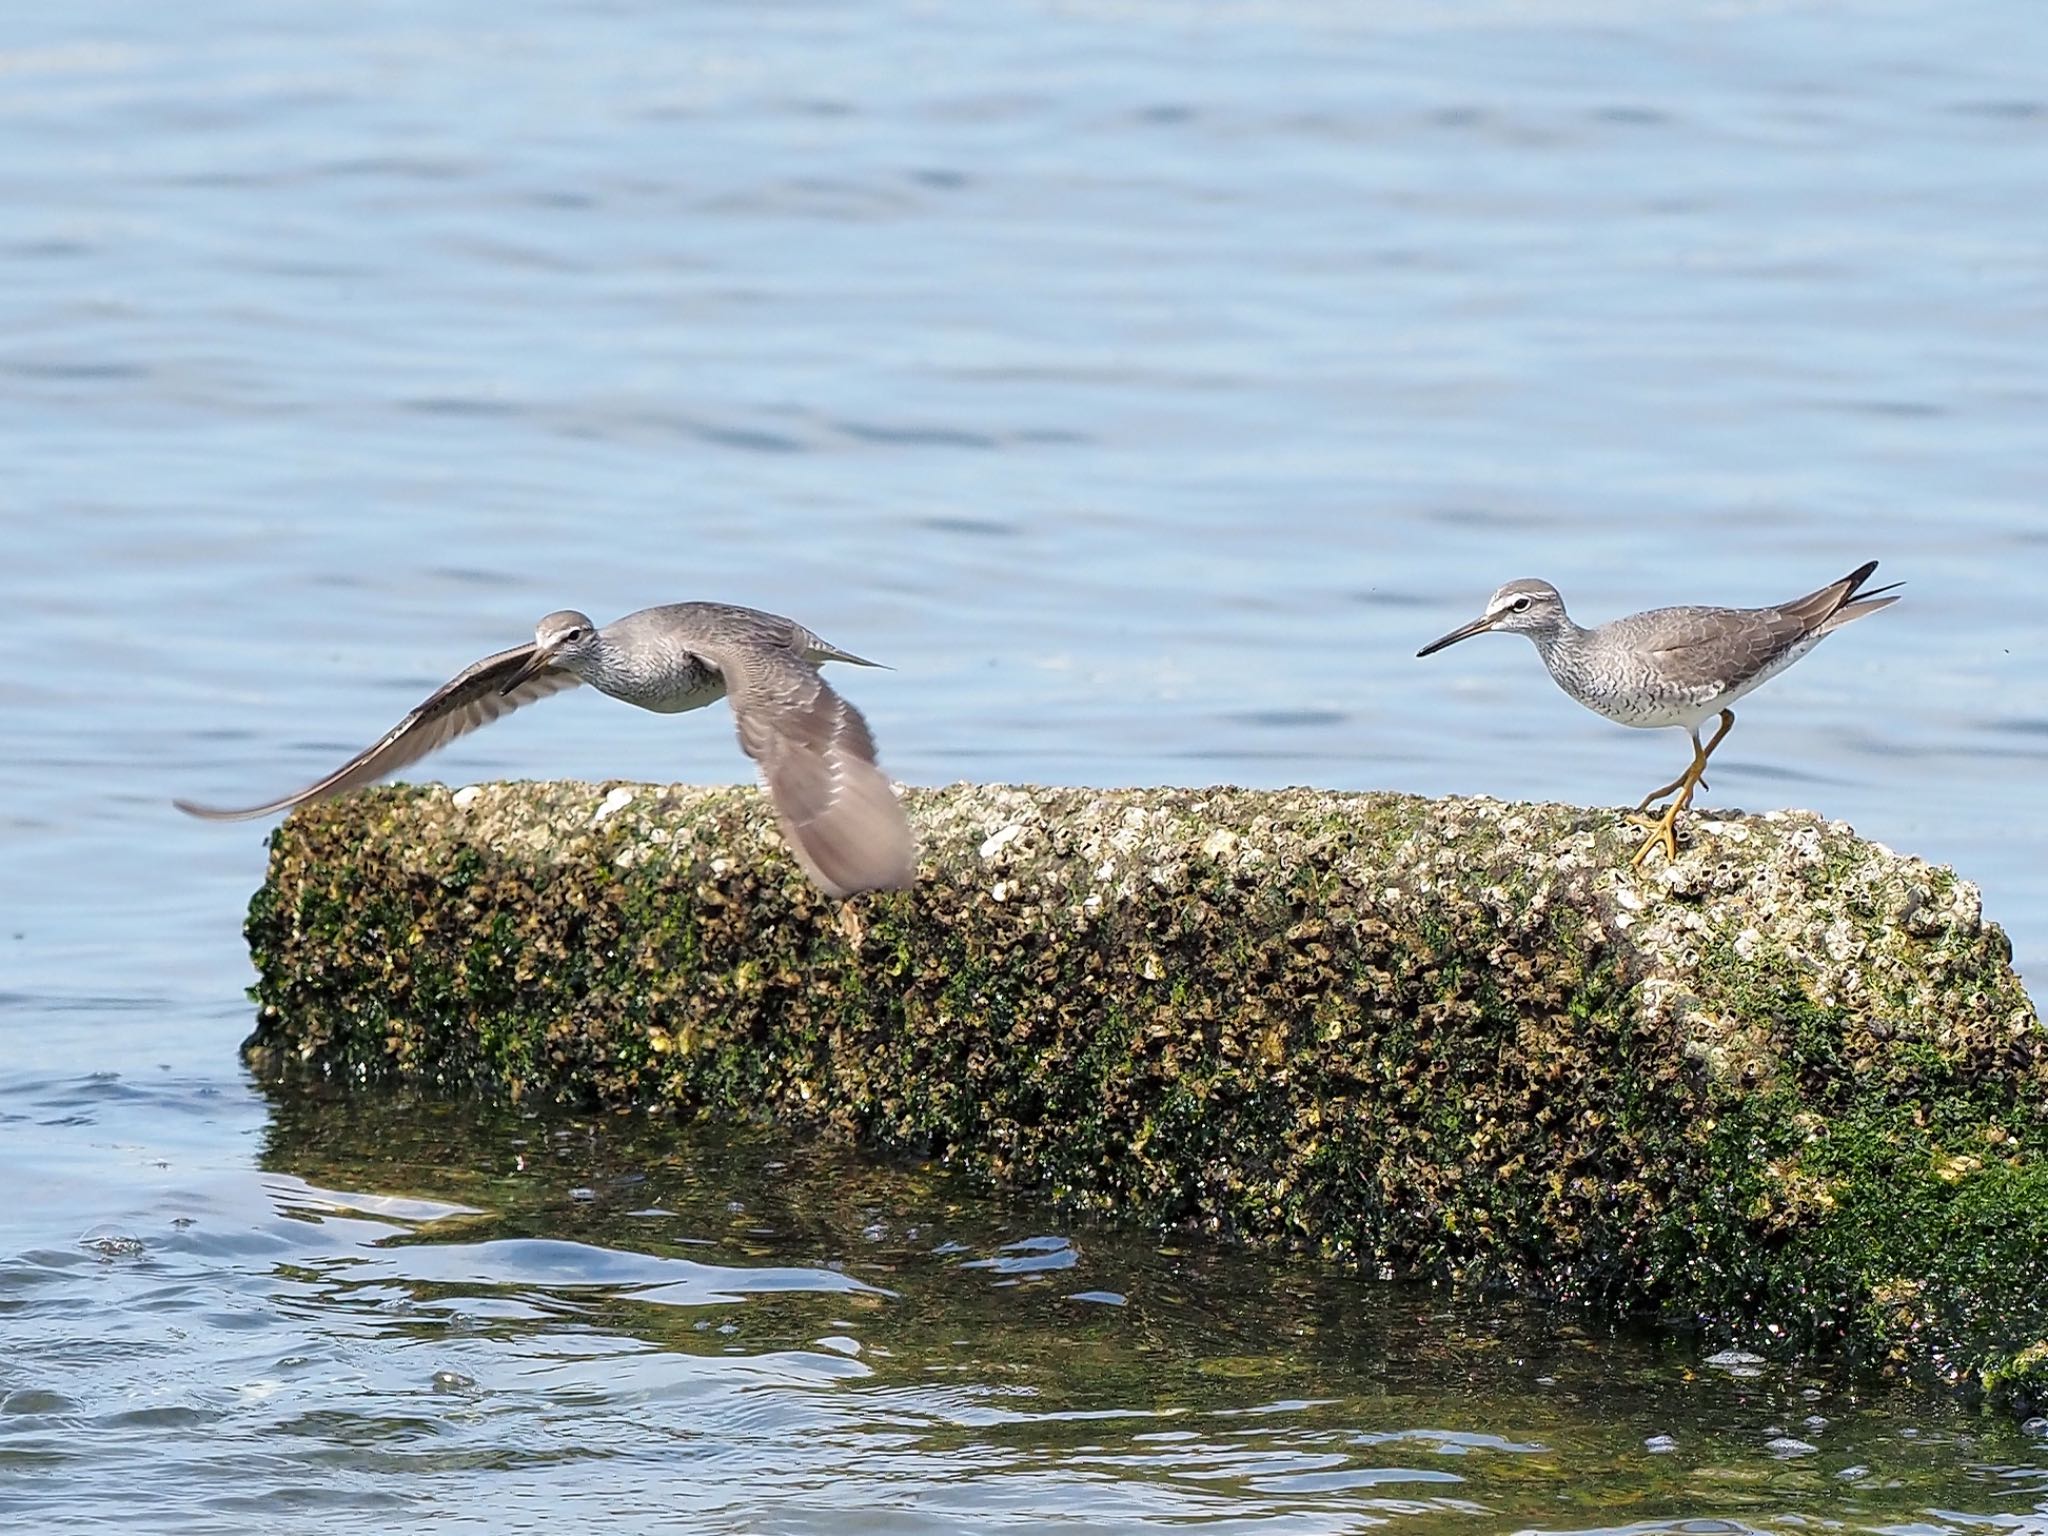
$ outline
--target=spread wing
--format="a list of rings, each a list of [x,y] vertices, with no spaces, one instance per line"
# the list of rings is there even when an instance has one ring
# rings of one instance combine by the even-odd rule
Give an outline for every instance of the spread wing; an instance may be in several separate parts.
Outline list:
[[[835,897],[873,889],[907,889],[915,878],[916,850],[911,828],[886,776],[877,765],[873,739],[861,714],[821,678],[814,666],[787,646],[750,634],[690,646],[723,673],[741,747],[759,766],[782,826],[802,867],[823,890]]]
[[[416,762],[450,742],[540,698],[577,686],[576,676],[557,667],[545,667],[507,695],[500,691],[530,658],[534,647],[528,644],[490,656],[470,666],[432,694],[375,743],[320,780],[284,798],[244,809],[218,809],[179,799],[172,803],[187,814],[214,821],[255,819],[362,787]]]

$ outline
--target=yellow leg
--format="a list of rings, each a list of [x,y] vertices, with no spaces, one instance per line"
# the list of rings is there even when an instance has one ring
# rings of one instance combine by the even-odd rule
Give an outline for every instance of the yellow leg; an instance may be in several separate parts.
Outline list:
[[[1706,762],[1731,729],[1734,722],[1733,711],[1724,709],[1720,714],[1720,722],[1717,730],[1703,749],[1696,731],[1691,734],[1694,756],[1693,764],[1676,779],[1648,793],[1634,809],[1638,815],[1646,811],[1651,804],[1666,795],[1684,789],[1689,781],[1698,789],[1708,788],[1702,776]]]
[[[1667,795],[1684,788],[1700,765],[1702,756],[1696,736],[1694,742],[1695,754],[1693,764],[1678,778],[1646,794],[1634,809],[1634,815],[1641,816],[1655,802]]]
[[[1631,814],[1629,819],[1632,824],[1649,830],[1649,835],[1631,860],[1632,867],[1640,868],[1651,851],[1661,845],[1664,849],[1667,862],[1675,862],[1677,857],[1675,826],[1678,815],[1690,804],[1692,785],[1687,784],[1683,793],[1674,799],[1659,817],[1651,818],[1638,814]]]
[[[1677,859],[1675,828],[1677,817],[1689,807],[1697,789],[1704,787],[1703,774],[1708,760],[1732,727],[1735,720],[1731,709],[1720,711],[1719,728],[1703,748],[1695,729],[1691,734],[1694,751],[1693,761],[1679,778],[1646,796],[1629,819],[1651,833],[1633,857],[1632,866],[1640,868],[1652,849],[1662,846],[1668,863]],[[1675,798],[1659,817],[1649,818],[1642,815],[1653,801],[1675,791]]]

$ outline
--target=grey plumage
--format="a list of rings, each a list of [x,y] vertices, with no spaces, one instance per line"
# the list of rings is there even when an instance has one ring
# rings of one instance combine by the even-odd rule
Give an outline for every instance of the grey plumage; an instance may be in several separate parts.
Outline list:
[[[554,667],[538,670],[508,694],[504,687],[531,659],[535,647],[526,644],[477,661],[433,693],[375,743],[315,783],[282,798],[255,806],[233,810],[213,808],[179,798],[172,803],[187,814],[213,821],[240,821],[272,815],[300,804],[336,796],[375,782],[416,762],[455,739],[492,722],[534,700],[577,686],[577,677]]]
[[[1646,796],[1637,812],[1665,793],[1678,793],[1636,856],[1637,864],[1657,845],[1676,858],[1675,822],[1702,784],[1705,763],[1735,723],[1731,704],[1804,656],[1832,631],[1895,603],[1894,586],[1864,590],[1878,562],[1870,561],[1833,583],[1774,607],[1736,608],[1687,605],[1640,612],[1589,629],[1572,622],[1556,589],[1541,580],[1517,579],[1497,589],[1479,618],[1439,638],[1416,653],[1424,657],[1475,634],[1497,629],[1524,633],[1532,640],[1557,685],[1583,705],[1619,723],[1640,728],[1676,727],[1687,730],[1694,748],[1693,763],[1679,778]],[[1700,724],[1718,713],[1721,721],[1710,743],[1701,745]]]
[[[358,788],[415,763],[440,747],[528,703],[586,682],[603,692],[655,712],[675,714],[729,698],[741,747],[759,767],[793,852],[812,880],[834,897],[862,890],[907,888],[915,878],[915,840],[887,777],[878,767],[873,739],[861,714],[824,681],[816,668],[826,661],[876,667],[785,618],[732,604],[682,603],[641,610],[600,629],[575,610],[550,614],[537,625],[535,642],[480,660],[435,691],[377,742],[322,779],[289,796],[247,809],[223,810],[177,800],[181,811],[215,821],[261,817]]]
[[[1472,635],[1496,628],[1528,634],[1558,685],[1585,706],[1623,724],[1645,728],[1693,727],[1804,656],[1830,632],[1897,601],[1891,586],[1860,592],[1878,564],[1872,560],[1839,580],[1796,599],[1770,607],[1738,608],[1685,605],[1635,613],[1589,629],[1572,622],[1556,589],[1546,582],[1519,578],[1496,590],[1480,618],[1421,649],[1424,657]]]

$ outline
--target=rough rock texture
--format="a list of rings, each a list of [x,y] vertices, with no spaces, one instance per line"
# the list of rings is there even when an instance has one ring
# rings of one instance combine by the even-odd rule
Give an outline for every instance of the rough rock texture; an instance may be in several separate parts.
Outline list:
[[[1658,1314],[1746,1337],[1832,1345],[2028,1401],[2048,1378],[2048,1040],[1971,885],[1805,813],[1695,820],[1676,866],[1626,867],[1637,838],[1611,810],[1290,790],[1061,790],[968,785],[907,795],[926,855],[917,891],[832,903],[804,883],[754,790],[523,784],[374,791],[298,812],[279,829],[247,929],[259,972],[258,1070],[405,1076],[538,1098],[802,1122],[951,1159],[1073,1202],[1346,1256],[1384,1274],[1435,1275]]]

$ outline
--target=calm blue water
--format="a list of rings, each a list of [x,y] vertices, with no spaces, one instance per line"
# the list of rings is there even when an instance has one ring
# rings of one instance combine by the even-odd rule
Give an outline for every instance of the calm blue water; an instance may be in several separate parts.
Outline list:
[[[0,47],[0,767],[0,1251],[0,1509],[45,1527],[548,1529],[603,1518],[623,1530],[1436,1528],[1941,1531],[2048,1519],[2048,1446],[1911,1399],[1812,1409],[1847,1385],[1729,1377],[1666,1345],[1600,1337],[1576,1366],[1535,1366],[1515,1324],[1313,1271],[1221,1262],[1195,1289],[1146,1244],[1072,1234],[1046,1211],[985,1208],[911,1170],[866,1169],[878,1215],[788,1210],[750,1238],[726,1210],[772,1198],[793,1148],[722,1161],[691,1136],[604,1157],[530,1155],[595,1133],[539,1126],[451,1156],[462,1115],[403,1156],[374,1106],[270,1104],[240,1074],[243,903],[262,872],[261,831],[184,822],[166,799],[266,797],[324,772],[452,671],[567,603],[601,616],[688,596],[759,603],[899,669],[856,679],[889,767],[905,780],[1303,783],[1627,803],[1683,766],[1676,734],[1623,732],[1572,706],[1510,638],[1412,659],[1510,575],[1548,576],[1586,621],[1665,601],[1770,602],[1879,557],[1909,601],[1838,638],[1751,700],[1712,777],[1714,805],[1810,805],[1977,878],[2030,971],[2048,963],[2048,689],[2038,597],[2048,560],[2041,426],[2048,403],[2048,43],[2029,4],[1296,3],[122,6],[84,1],[9,14]],[[723,719],[659,720],[574,694],[473,737],[434,765],[448,777],[741,778]],[[1032,1238],[1068,1240],[1074,1271],[970,1268]],[[1243,1305],[1269,1288],[1319,1296],[1312,1348],[1295,1313]],[[605,1190],[671,1181],[663,1219]]]

